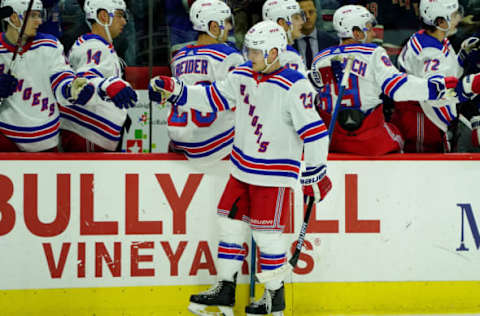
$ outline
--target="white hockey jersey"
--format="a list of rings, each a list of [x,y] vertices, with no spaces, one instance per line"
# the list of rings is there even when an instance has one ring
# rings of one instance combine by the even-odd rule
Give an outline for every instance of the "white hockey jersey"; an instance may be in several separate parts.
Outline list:
[[[183,151],[188,158],[203,162],[212,162],[222,159],[231,152],[234,135],[234,113],[230,111],[211,113],[202,113],[193,109],[188,112],[179,113],[176,106],[172,106],[168,120],[168,134],[176,149]],[[172,74],[187,84],[192,85],[196,84],[203,85],[216,81],[223,80],[232,69],[244,62],[242,55],[235,49],[225,44],[197,45],[189,45],[179,50],[172,60],[171,64]]]
[[[61,90],[74,79],[74,73],[68,64],[63,53],[63,45],[53,36],[39,33],[21,49],[11,70],[11,74],[17,78],[19,82],[16,92],[11,96],[2,100],[0,107],[0,132],[14,142],[22,151],[33,152],[43,151],[56,147],[59,141],[59,114],[57,102],[68,106],[69,102]],[[14,49],[5,39],[5,33],[0,34],[0,72],[8,72],[10,67]]]
[[[424,29],[411,36],[409,40],[400,53],[398,60],[399,67],[401,70],[422,78],[426,78],[438,74],[446,76],[454,76],[459,77],[463,74],[463,69],[460,64],[457,56],[448,39],[446,39],[442,42],[426,33]],[[457,100],[452,99],[447,101],[442,100],[436,101],[426,101],[420,102],[422,109],[429,119],[438,127],[445,132],[453,119],[457,117],[456,104]]]
[[[121,131],[127,115],[127,110],[117,108],[113,102],[107,101],[97,95],[95,100],[91,100],[87,105],[83,106],[74,105],[67,107],[60,106],[61,124],[61,128],[71,131],[108,150],[114,151],[116,149],[121,137]],[[107,41],[100,36],[93,34],[84,34],[78,38],[72,47],[69,53],[69,60],[72,67],[77,73],[77,75],[91,79],[114,77],[122,77],[122,70],[119,57],[118,57],[112,44]]]
[[[354,56],[352,68],[348,85],[345,89],[342,100],[342,104],[344,107],[357,109],[368,115],[378,106],[382,103],[380,96],[382,92],[391,98],[397,101],[418,100],[427,100],[429,93],[427,80],[400,72],[391,62],[384,48],[380,47],[375,44],[350,44],[338,46],[328,48],[318,53],[314,58],[312,64],[312,68],[319,70],[321,74],[323,69],[329,69],[331,59],[335,57],[340,56],[345,64],[347,56]],[[319,92],[320,108],[331,114],[338,98],[338,86],[334,79],[330,82],[324,82],[325,84]]]
[[[298,71],[303,75],[306,76],[307,72],[307,70],[304,62],[302,57],[297,50],[293,47],[289,45],[287,45],[287,49],[280,57],[280,64],[283,65],[287,65],[291,68]]]
[[[326,163],[328,148],[328,130],[314,108],[314,98],[316,93],[307,79],[300,73],[285,66],[269,75],[253,72],[250,61],[231,71],[225,79],[204,87],[196,86],[187,86],[177,102],[181,110],[193,108],[203,111],[223,111],[235,108],[235,137],[230,160],[233,165],[232,176],[244,182],[256,185],[280,187],[294,187],[299,176],[302,151],[304,149],[304,159],[307,166],[320,166]]]

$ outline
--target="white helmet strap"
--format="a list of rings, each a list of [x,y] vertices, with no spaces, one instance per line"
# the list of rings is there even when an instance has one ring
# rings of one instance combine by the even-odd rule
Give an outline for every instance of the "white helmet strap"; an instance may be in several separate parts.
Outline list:
[[[213,38],[214,38],[218,41],[221,41],[223,38],[225,30],[225,27],[224,22],[211,21],[212,22],[217,22],[219,26],[220,30],[220,32],[218,36],[216,36],[212,33],[210,31],[209,25],[206,33]]]
[[[270,63],[268,63],[268,60],[269,52],[265,51],[264,56],[264,60],[266,67],[260,72],[264,73],[268,73],[269,69],[279,60],[279,55]]]
[[[8,24],[12,27],[13,27],[19,34],[23,25],[23,19],[20,18],[20,25],[19,27],[15,26],[13,22],[12,22],[10,18],[7,21]]]
[[[104,27],[107,36],[107,40],[112,43],[113,41],[109,28],[112,25],[113,21],[113,15],[111,14],[107,11],[108,19],[109,17],[109,22],[104,24],[98,18],[98,16],[95,17],[95,21],[100,25]]]

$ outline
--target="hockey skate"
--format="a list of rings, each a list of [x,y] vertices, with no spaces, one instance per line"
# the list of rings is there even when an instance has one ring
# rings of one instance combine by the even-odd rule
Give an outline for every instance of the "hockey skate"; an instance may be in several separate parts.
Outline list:
[[[285,307],[284,284],[280,288],[276,290],[271,290],[265,289],[263,296],[260,300],[252,303],[245,308],[246,314],[247,316],[272,314],[274,316],[283,316]]]
[[[190,304],[188,307],[189,311],[196,315],[205,316],[209,315],[224,316],[234,316],[233,309],[235,302],[235,293],[236,283],[229,281],[219,281],[219,282],[206,291],[195,295],[191,295],[190,300]],[[220,308],[220,312],[214,312],[205,310],[210,306]]]

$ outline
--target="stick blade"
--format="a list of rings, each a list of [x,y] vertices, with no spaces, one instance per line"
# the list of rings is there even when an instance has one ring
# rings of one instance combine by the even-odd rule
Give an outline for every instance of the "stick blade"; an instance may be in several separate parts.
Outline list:
[[[277,269],[273,270],[271,270],[259,273],[256,274],[256,278],[257,282],[261,283],[265,283],[272,280],[278,279],[282,279],[287,275],[293,270],[293,267],[289,264],[284,264],[283,266]]]

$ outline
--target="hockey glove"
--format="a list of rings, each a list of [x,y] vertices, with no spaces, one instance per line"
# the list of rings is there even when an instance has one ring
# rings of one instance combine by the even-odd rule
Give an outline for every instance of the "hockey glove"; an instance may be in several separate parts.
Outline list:
[[[476,66],[478,69],[478,64],[480,64],[480,37],[469,37],[462,42],[460,51],[459,52],[458,57],[461,65],[465,68],[469,67],[471,65]]]
[[[332,72],[338,84],[340,84],[341,81],[343,76],[343,67],[342,62],[338,59],[332,59],[330,63],[331,63],[331,66]]]
[[[458,83],[458,79],[452,76],[446,77],[439,75],[435,75],[429,78],[428,77],[428,82],[429,96],[428,100],[438,100],[448,96],[447,93],[449,89],[455,89]]]
[[[317,203],[323,200],[328,193],[332,189],[332,184],[329,178],[326,174],[326,167],[327,166],[323,165],[319,167],[307,167],[306,171],[302,172],[301,179],[301,183],[303,187],[303,192],[305,196],[310,196],[314,198],[314,202]]]
[[[480,116],[475,116],[470,119],[470,121],[472,129],[472,142],[473,146],[478,147],[480,147]]]
[[[13,76],[9,74],[3,73],[1,74],[0,75],[0,98],[6,98],[12,95],[16,91],[18,83],[18,80]]]
[[[67,85],[64,85],[62,89],[64,97],[68,100],[73,104],[80,105],[85,105],[90,100],[93,95],[95,91],[95,87],[91,84],[90,84],[86,78],[76,78]]]
[[[165,76],[160,75],[151,79],[149,85],[149,96],[150,100],[164,104],[167,100],[173,104],[177,103],[178,99],[183,93],[184,89],[184,85],[181,81],[176,78]]]
[[[117,107],[121,109],[126,109],[134,107],[138,99],[135,90],[130,87],[129,83],[117,77],[110,77],[102,82],[100,86],[101,91],[105,93],[115,105]]]
[[[455,90],[457,92],[457,96],[460,102],[464,102],[470,100],[474,95],[475,94],[480,94],[480,73],[478,74],[474,74],[465,76],[462,80],[460,80]]]

